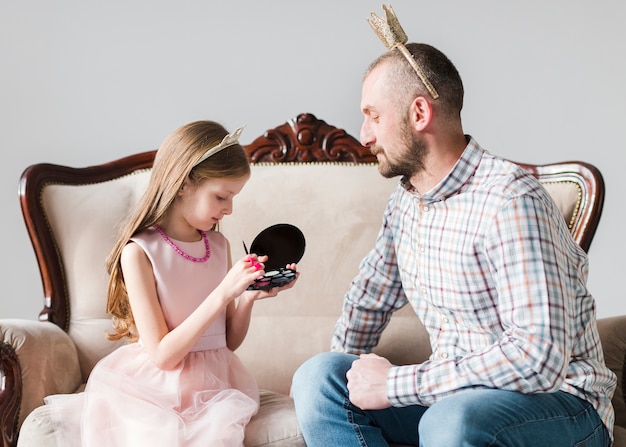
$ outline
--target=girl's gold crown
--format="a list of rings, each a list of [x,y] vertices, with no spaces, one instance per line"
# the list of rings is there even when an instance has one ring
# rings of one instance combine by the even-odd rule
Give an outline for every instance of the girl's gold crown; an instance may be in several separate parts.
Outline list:
[[[439,96],[433,85],[431,84],[423,70],[417,63],[408,50],[405,45],[409,39],[400,24],[391,6],[387,6],[383,4],[382,7],[386,14],[386,20],[372,12],[371,17],[368,22],[389,51],[396,48],[401,52],[413,68],[433,98],[437,99]]]
[[[194,165],[194,167],[196,166],[211,156],[224,149],[231,146],[239,143],[239,138],[244,129],[245,125],[243,125],[235,130],[234,132],[227,134],[219,144],[207,150],[202,156]]]

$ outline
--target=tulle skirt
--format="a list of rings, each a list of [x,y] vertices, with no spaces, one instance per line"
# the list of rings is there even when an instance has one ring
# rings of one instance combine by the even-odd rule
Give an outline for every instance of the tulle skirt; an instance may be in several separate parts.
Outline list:
[[[258,385],[234,353],[227,348],[190,353],[175,370],[162,371],[153,364],[138,342],[119,348],[99,362],[93,369],[84,392],[78,394],[49,396],[45,400],[50,407],[58,446],[107,447],[119,446],[184,447],[243,447],[244,427],[259,408]]]

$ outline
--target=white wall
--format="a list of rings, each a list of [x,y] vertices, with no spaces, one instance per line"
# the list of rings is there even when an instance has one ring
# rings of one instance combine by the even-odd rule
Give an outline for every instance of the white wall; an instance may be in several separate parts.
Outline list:
[[[247,122],[243,143],[305,111],[358,136],[361,118],[359,108],[361,74],[369,62],[385,49],[365,20],[371,11],[381,14],[381,2],[370,0],[291,0],[169,1],[0,0],[0,118],[2,238],[0,317],[36,318],[42,306],[42,290],[35,258],[23,224],[17,196],[18,179],[25,167],[38,161],[81,166],[108,161],[131,153],[156,148],[167,134],[181,124],[198,119],[216,119],[231,128]],[[626,298],[621,290],[626,241],[623,235],[625,183],[621,181],[626,163],[624,129],[626,121],[626,26],[626,2],[619,0],[582,1],[578,0],[527,1],[467,0],[432,1],[394,0],[392,4],[411,40],[435,44],[455,62],[466,84],[465,129],[490,151],[515,160],[539,163],[578,159],[593,163],[603,171],[607,186],[605,210],[590,253],[590,286],[597,299],[600,317],[626,313]]]

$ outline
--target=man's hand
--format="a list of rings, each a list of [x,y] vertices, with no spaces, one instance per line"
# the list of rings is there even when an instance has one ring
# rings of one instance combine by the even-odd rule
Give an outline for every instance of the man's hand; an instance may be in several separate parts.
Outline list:
[[[347,373],[348,387],[350,401],[358,407],[364,410],[374,410],[387,408],[391,406],[387,397],[386,388],[387,374],[392,365],[388,360],[375,354],[362,354],[359,359],[354,361],[351,368]]]

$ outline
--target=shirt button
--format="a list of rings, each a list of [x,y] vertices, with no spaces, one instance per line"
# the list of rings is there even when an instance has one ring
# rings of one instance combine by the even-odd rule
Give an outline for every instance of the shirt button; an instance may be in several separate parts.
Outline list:
[[[425,252],[425,248],[424,246],[420,246],[419,249],[420,252],[423,253]]]
[[[423,212],[428,212],[429,210],[429,206],[423,206],[422,209]]]
[[[441,354],[441,357],[445,359],[446,358],[448,358],[448,353],[445,353],[445,352]]]
[[[448,323],[449,321],[450,320],[446,317],[443,317],[443,321],[444,323]]]

